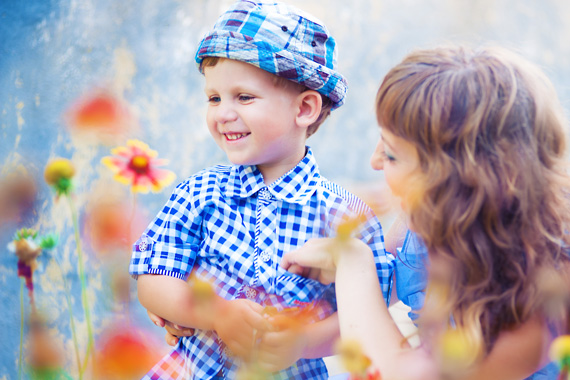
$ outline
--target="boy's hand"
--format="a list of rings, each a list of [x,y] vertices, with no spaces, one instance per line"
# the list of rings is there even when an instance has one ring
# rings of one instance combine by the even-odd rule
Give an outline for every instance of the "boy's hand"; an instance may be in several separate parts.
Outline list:
[[[261,368],[269,372],[276,372],[287,368],[291,366],[301,358],[303,357],[303,353],[307,345],[307,338],[304,327],[296,323],[292,325],[288,317],[283,317],[278,316],[271,318],[275,331],[268,331],[262,334],[260,339],[256,348],[257,355],[256,359]]]
[[[147,310],[147,313],[152,322],[159,327],[164,327],[166,331],[165,340],[167,344],[171,346],[175,346],[179,341],[179,337],[186,336],[192,336],[195,331],[193,328],[186,328],[170,323],[172,322],[167,321],[155,314]]]
[[[271,328],[270,323],[266,321],[263,315],[264,308],[260,305],[248,299],[238,299],[234,300],[220,300],[216,309],[216,315],[214,321],[214,329],[222,340],[235,356],[245,359],[249,359],[254,349],[256,341],[261,334]]]

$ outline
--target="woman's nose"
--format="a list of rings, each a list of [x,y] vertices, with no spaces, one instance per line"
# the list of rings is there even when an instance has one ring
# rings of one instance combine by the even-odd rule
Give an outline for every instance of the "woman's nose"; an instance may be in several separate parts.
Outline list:
[[[382,139],[379,139],[379,140],[370,160],[371,167],[375,170],[383,170],[384,166],[384,161],[383,157],[384,149]]]

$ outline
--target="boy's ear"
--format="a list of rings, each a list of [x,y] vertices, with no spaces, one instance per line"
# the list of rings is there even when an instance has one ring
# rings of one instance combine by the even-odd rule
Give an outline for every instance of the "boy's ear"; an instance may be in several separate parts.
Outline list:
[[[318,118],[320,114],[322,106],[322,100],[321,96],[317,91],[311,90],[307,90],[298,95],[297,99],[298,103],[298,110],[296,118],[297,125],[301,127],[307,127],[314,123]]]

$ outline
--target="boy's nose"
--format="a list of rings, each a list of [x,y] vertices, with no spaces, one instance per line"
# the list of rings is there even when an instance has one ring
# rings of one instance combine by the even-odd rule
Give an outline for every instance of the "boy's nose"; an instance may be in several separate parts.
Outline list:
[[[382,141],[380,138],[370,160],[371,167],[375,170],[383,170],[384,164],[383,155],[384,149]]]
[[[231,104],[227,102],[220,102],[216,109],[215,119],[217,123],[223,124],[237,120],[237,113]]]

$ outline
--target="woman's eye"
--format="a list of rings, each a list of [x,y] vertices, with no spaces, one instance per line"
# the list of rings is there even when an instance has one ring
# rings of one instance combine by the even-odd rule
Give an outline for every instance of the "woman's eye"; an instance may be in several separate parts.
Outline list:
[[[383,160],[387,160],[392,162],[396,161],[395,157],[389,154],[384,151],[385,152],[381,152],[382,158]]]

